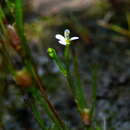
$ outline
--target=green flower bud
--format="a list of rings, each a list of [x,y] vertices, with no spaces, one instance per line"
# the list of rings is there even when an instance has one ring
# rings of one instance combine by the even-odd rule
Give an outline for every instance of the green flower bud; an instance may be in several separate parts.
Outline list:
[[[50,57],[54,59],[56,56],[56,54],[55,49],[51,48],[47,48],[49,49],[47,50]]]
[[[64,35],[65,39],[69,40],[67,39],[69,39],[70,31],[71,30],[67,29],[64,31]]]

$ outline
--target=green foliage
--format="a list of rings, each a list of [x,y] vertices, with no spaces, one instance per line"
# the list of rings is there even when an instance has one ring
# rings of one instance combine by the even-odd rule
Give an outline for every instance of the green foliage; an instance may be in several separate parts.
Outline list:
[[[78,60],[76,55],[72,55],[70,47],[71,43],[70,42],[70,40],[68,45],[67,43],[64,50],[64,60],[65,58],[64,62],[61,62],[60,58],[59,57],[56,53],[56,51],[52,48],[48,48],[48,53],[50,57],[54,60],[62,73],[66,78],[68,82],[68,84],[73,95],[75,101],[77,105],[77,108],[81,115],[81,119],[82,117],[82,113],[84,113],[84,111],[87,107],[87,105],[84,92],[81,81],[79,71],[78,64]],[[74,72],[72,72],[71,73],[70,67],[71,63],[70,62],[72,58],[74,63],[73,66],[74,64]],[[69,40],[69,38],[69,33],[67,36]],[[61,67],[64,65],[66,67]],[[72,73],[73,73],[75,74],[73,75]],[[66,42],[68,42],[67,40]],[[64,73],[65,72],[67,73]]]
[[[21,0],[16,0],[15,3],[15,18],[16,26],[18,33],[19,38],[21,39],[21,43],[22,49],[18,54],[20,55],[24,65],[25,66],[32,77],[34,79],[33,86],[28,86],[28,89],[25,89],[27,93],[30,92],[33,96],[32,98],[31,96],[27,104],[30,104],[29,107],[31,107],[32,111],[33,112],[36,119],[43,130],[45,129],[44,123],[38,110],[35,103],[37,103],[37,101],[40,101],[40,105],[43,105],[43,107],[46,112],[50,118],[57,128],[57,130],[66,129],[66,128],[63,121],[60,118],[53,106],[48,99],[48,96],[47,96],[43,86],[44,86],[38,74],[34,63],[31,54],[31,52],[27,43],[26,38],[24,34],[26,32],[24,32],[23,13],[23,1]],[[7,67],[10,73],[11,73],[13,77],[16,71],[17,71],[11,62],[11,58],[8,52],[7,42],[9,47],[10,43],[10,42],[8,39],[8,35],[6,26],[8,26],[2,22],[5,20],[5,15],[1,7],[0,10],[0,26],[2,30],[3,35],[2,40],[3,40],[2,47],[4,54],[4,55],[8,62],[7,65]],[[33,90],[38,90],[34,92]],[[22,79],[26,80],[25,78]]]
[[[37,67],[32,57],[32,55],[25,35],[23,13],[23,0],[15,0],[15,4],[12,1],[6,0],[7,6],[10,11],[10,13],[13,13],[15,7],[15,19],[14,24],[15,22],[17,32],[16,32],[20,40],[21,50],[17,53],[20,57],[22,61],[24,67],[22,68],[26,68],[30,75],[33,80],[31,85],[26,87],[27,88],[21,87],[20,89],[23,93],[23,88],[25,93],[30,93],[31,95],[27,103],[28,105],[29,103],[28,107],[30,107],[34,115],[34,116],[42,130],[46,130],[47,128],[40,112],[37,107],[38,105],[42,106],[42,107],[44,111],[48,116],[50,121],[51,121],[51,129],[56,130],[70,130],[67,126],[62,120],[49,99],[47,94],[45,90],[45,85],[44,85],[42,80],[37,71]],[[85,113],[85,110],[89,110],[85,95],[80,76],[78,64],[78,57],[71,52],[71,46],[70,48],[71,43],[71,39],[69,36],[71,31],[67,30],[66,30],[64,36],[65,34],[64,42],[66,42],[63,54],[63,62],[61,59],[53,48],[48,48],[48,53],[51,59],[53,59],[58,67],[60,71],[65,77],[68,82],[68,84],[72,93],[74,100],[76,103],[78,112],[80,113],[84,128],[92,129],[91,124],[87,124],[84,122],[90,122],[91,119],[95,108],[96,106],[96,82],[97,78],[96,76],[97,72],[95,71],[93,72],[92,91],[93,99],[91,111],[91,117],[87,119],[83,117],[88,116],[90,116],[88,112]],[[8,70],[12,75],[13,76],[16,74],[17,70],[13,64],[9,53],[8,50],[8,46],[10,46],[10,42],[8,34],[7,25],[8,24],[4,24],[4,20],[6,20],[6,16],[2,8],[0,6],[0,26],[2,35],[0,36],[3,41],[2,48],[3,56],[7,61],[7,66]],[[73,72],[70,67],[71,65],[71,60],[73,63],[73,70],[74,68]],[[120,31],[120,28],[118,28],[114,26],[113,29]],[[80,31],[84,31],[82,29],[80,26]],[[27,79],[24,79],[26,76],[22,79],[25,81]]]
[[[15,6],[16,10],[15,9],[16,13],[16,19],[15,17],[16,22],[16,26],[18,30],[18,33],[20,37],[22,42],[22,46],[25,53],[25,57],[24,55],[23,60],[25,64],[30,71],[34,77],[35,83],[36,85],[39,89],[41,94],[35,93],[33,93],[34,99],[40,101],[41,104],[42,102],[43,107],[47,113],[49,117],[53,120],[54,123],[57,127],[57,129],[65,129],[64,123],[63,123],[53,106],[48,99],[47,95],[45,93],[45,89],[44,91],[43,85],[39,76],[35,67],[35,64],[32,58],[30,50],[27,44],[26,38],[24,34],[24,30],[23,15],[23,1],[21,0],[16,0]],[[23,54],[22,55],[23,57]]]
[[[46,101],[46,99],[42,98],[42,96],[38,90],[39,89],[34,88],[30,88],[29,91],[29,93],[30,91],[35,100],[36,104],[36,105],[40,105],[43,106],[43,109],[51,119],[53,121],[54,121],[55,126],[57,129],[58,130],[62,130],[61,126],[59,122],[56,118],[53,113],[50,109],[49,107],[50,107]],[[44,130],[45,125],[44,127],[43,122],[43,120],[42,122],[40,115],[41,117],[40,113],[39,113],[35,110],[37,110],[36,106],[33,110],[35,112],[37,120],[39,121],[40,125],[42,125],[42,129]]]

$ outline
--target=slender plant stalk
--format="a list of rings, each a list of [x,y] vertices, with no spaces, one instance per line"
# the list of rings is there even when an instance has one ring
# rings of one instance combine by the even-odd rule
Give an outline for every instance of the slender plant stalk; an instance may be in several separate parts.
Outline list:
[[[22,42],[23,48],[26,54],[25,55],[23,59],[25,64],[26,65],[27,65],[30,70],[30,66],[31,67],[31,71],[30,71],[33,75],[36,82],[37,86],[41,92],[42,95],[45,101],[48,105],[49,112],[50,111],[52,111],[53,117],[56,117],[52,119],[56,120],[54,121],[57,122],[60,126],[61,128],[65,129],[65,126],[63,122],[60,118],[55,109],[48,99],[47,94],[46,96],[45,91],[44,87],[45,88],[38,74],[36,69],[35,64],[33,61],[33,59],[31,55],[30,50],[27,44],[26,38],[24,34],[24,30],[23,17],[23,4],[22,0],[16,0],[16,4],[15,2],[16,8],[16,24],[18,31],[18,33],[20,37]]]
[[[10,63],[11,60],[7,50],[6,49],[4,45],[6,45],[4,44],[6,43],[2,44],[2,50],[1,48],[2,53],[6,60],[6,65],[5,65],[7,68],[8,72],[10,72],[14,77],[15,73],[15,70],[11,62]],[[39,124],[40,127],[41,125],[42,130],[46,130],[43,125],[43,122],[41,118],[40,119],[40,114],[37,110],[37,107],[36,109],[34,102],[32,105],[32,102],[29,106],[28,104],[29,108],[31,104],[32,113],[33,112],[34,113],[34,117],[35,117]],[[3,39],[4,41],[4,36]]]
[[[67,71],[67,80],[72,91],[77,104],[78,108],[80,112],[85,108],[86,108],[86,103],[84,95],[83,89],[81,85],[80,77],[78,69],[78,65],[77,56],[73,56],[74,58],[74,69],[75,81],[71,73],[70,68],[70,53],[71,55],[70,47],[68,44],[65,49],[65,59]]]
[[[1,46],[2,47],[1,50],[6,60],[6,63],[7,63],[7,70],[8,70],[8,72],[11,72],[12,75],[14,75],[15,74],[14,68],[12,63],[10,59],[11,59],[10,54],[8,53],[8,51],[7,51],[7,45],[6,44],[9,44],[8,38],[5,38],[5,35],[8,34],[6,33],[6,30],[3,24],[3,22],[2,22],[2,18],[0,18],[0,26],[1,26],[2,30],[3,31],[4,35],[2,33],[0,37],[2,39],[3,43],[1,43],[3,45]],[[0,11],[0,14],[1,14],[1,11]],[[0,9],[1,10],[1,8]],[[6,43],[6,44],[5,44]]]
[[[39,112],[37,108],[36,101],[34,99],[33,100],[32,93],[31,94],[31,98],[30,95],[26,101],[25,99],[25,103],[27,107],[31,108],[31,110],[35,118],[39,125],[42,130],[47,130],[46,126],[45,128],[45,123],[41,117],[41,113]],[[30,90],[33,88],[28,88],[29,92],[31,92]],[[24,90],[21,91],[24,92]]]
[[[77,107],[82,117],[82,113],[87,106],[84,93],[80,78],[78,63],[78,60],[76,54],[72,55],[73,59],[74,67],[74,73],[75,77],[74,79],[70,71],[70,70],[69,66],[70,68],[70,62],[69,64],[70,57],[68,56],[72,53],[71,52],[69,48],[69,44],[68,47],[66,45],[65,52],[66,65],[67,67],[66,66],[67,70],[67,80],[72,90],[76,104],[77,104]],[[84,124],[84,128],[87,130],[89,130],[89,127],[85,125]]]
[[[56,121],[56,117],[53,115],[52,111],[50,111],[49,107],[45,100],[44,101],[44,97],[43,99],[40,92],[39,94],[39,90],[38,92],[37,88],[32,88],[34,89],[30,89],[31,92],[37,104],[38,104],[42,105],[45,111],[45,113],[46,111],[49,116],[50,118],[51,116],[51,120],[52,118],[55,123],[55,127],[57,127],[57,130],[62,130],[61,126],[58,121],[57,119]],[[68,129],[64,126],[63,125],[64,129]]]
[[[80,110],[81,108],[83,111],[84,107],[85,109],[87,105],[86,103],[85,96],[83,88],[80,77],[78,63],[78,59],[75,53],[74,60],[74,73],[76,78],[75,83],[76,81],[76,93],[78,94],[76,94],[79,101],[80,106]]]
[[[92,69],[92,83],[91,81],[92,87],[92,104],[90,114],[91,123],[88,127],[87,125],[87,130],[92,130],[95,128],[93,128],[94,114],[96,107],[96,102],[97,104],[96,99],[97,85],[97,67],[95,64]]]
[[[31,103],[30,106],[31,104],[32,111],[34,115],[34,116],[39,124],[39,126],[43,129],[41,130],[46,130],[45,123],[41,117],[41,115],[39,111],[37,111],[37,105],[36,107],[35,103]]]
[[[74,88],[74,84],[72,76],[70,70],[70,45],[68,44],[67,46],[66,44],[64,56],[65,57],[65,61],[67,76],[66,77],[69,84],[71,90],[74,95],[75,95]]]
[[[96,106],[96,99],[97,85],[97,66],[94,66],[92,70],[93,70],[92,73],[92,105],[91,112],[91,116],[93,116]]]
[[[92,130],[95,128],[93,128],[94,114],[96,107],[96,102],[97,104],[96,100],[97,102],[96,98],[97,88],[97,65],[94,65],[92,69],[92,84],[91,82],[92,86],[92,104],[90,114],[91,123],[89,127],[88,126],[88,130]]]

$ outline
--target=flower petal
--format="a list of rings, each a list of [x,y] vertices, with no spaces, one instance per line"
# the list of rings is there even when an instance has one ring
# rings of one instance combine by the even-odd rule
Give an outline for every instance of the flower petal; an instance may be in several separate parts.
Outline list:
[[[79,37],[73,37],[69,39],[71,40],[70,41],[79,39]]]
[[[55,37],[57,39],[63,41],[65,41],[65,38],[60,34],[56,34]]]
[[[64,41],[58,41],[60,44],[65,45],[66,45],[66,42]]]

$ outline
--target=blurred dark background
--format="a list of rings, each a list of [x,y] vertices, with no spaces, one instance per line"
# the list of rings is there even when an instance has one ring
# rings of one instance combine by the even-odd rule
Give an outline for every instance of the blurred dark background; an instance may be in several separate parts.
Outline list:
[[[55,38],[55,34],[59,33],[63,34],[63,32],[66,28],[70,29],[72,36],[80,36],[79,40],[73,43],[72,47],[76,50],[79,60],[80,73],[86,94],[86,101],[91,105],[91,89],[92,71],[95,64],[98,66],[98,79],[97,84],[98,88],[97,95],[97,104],[95,118],[102,126],[105,119],[107,123],[107,130],[130,130],[130,65],[130,35],[128,35],[130,30],[130,0],[29,0],[25,1],[24,8],[25,28],[29,46],[30,46],[34,59],[37,64],[37,68],[40,76],[42,77],[43,81],[47,87],[47,91],[50,99],[63,118],[70,123],[72,130],[82,130],[80,124],[80,119],[73,101],[72,96],[68,89],[66,81],[59,71],[57,67],[48,56],[47,51],[48,46],[56,49],[59,55],[62,55],[64,46],[58,44]],[[6,73],[6,69],[3,65],[4,60],[0,55],[0,125],[0,130],[40,130],[30,110],[26,108],[24,100],[26,100],[27,94],[23,95],[16,86],[10,74]],[[18,56],[13,53],[12,59],[18,69],[21,65],[21,64]],[[0,1],[3,7],[5,5],[4,1]],[[47,118],[44,112],[43,114],[43,119]],[[119,30],[118,27],[122,28],[124,30]],[[12,22],[10,17],[9,15],[8,18]],[[116,25],[115,29],[112,25]],[[127,33],[122,32],[125,30]]]

